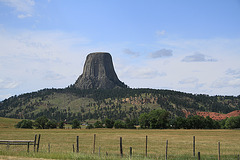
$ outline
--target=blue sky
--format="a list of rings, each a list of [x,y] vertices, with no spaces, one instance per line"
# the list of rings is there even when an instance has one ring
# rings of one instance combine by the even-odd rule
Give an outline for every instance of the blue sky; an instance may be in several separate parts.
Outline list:
[[[199,1],[193,0],[120,0],[113,1],[107,0],[71,0],[67,1],[61,0],[0,0],[0,100],[11,96],[46,88],[62,88],[74,83],[82,72],[85,59],[88,53],[99,51],[105,51],[111,53],[116,71],[120,80],[133,88],[143,88],[168,89],[197,94],[222,95],[240,95],[240,0],[203,0]]]

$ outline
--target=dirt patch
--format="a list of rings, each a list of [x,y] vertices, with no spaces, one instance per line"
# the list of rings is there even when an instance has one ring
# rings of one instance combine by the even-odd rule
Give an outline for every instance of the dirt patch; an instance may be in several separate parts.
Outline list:
[[[222,114],[214,112],[205,112],[197,111],[196,114],[200,116],[206,117],[208,116],[213,119],[216,120],[221,120],[231,117],[239,116],[240,114],[240,110],[236,110],[236,111],[231,112],[227,114]]]

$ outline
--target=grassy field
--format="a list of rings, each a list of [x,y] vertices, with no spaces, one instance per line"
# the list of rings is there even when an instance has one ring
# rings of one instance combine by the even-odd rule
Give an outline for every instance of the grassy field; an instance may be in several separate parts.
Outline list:
[[[14,128],[14,124],[15,125],[20,121],[22,120],[18,119],[6,118],[0,117],[0,128],[1,130],[5,128]]]
[[[192,144],[193,136],[196,136],[196,153],[201,152],[201,159],[217,159],[217,143],[221,142],[221,155],[222,159],[237,159],[238,154],[240,154],[240,130],[145,130],[113,129],[66,129],[48,129],[44,130],[28,129],[16,129],[12,127],[6,128],[0,127],[0,139],[9,140],[25,140],[34,139],[34,134],[41,134],[41,140],[39,153],[34,153],[32,145],[30,148],[30,153],[26,153],[27,146],[12,146],[7,150],[6,145],[0,145],[0,155],[5,156],[10,156],[53,159],[121,159],[119,153],[119,140],[121,136],[123,140],[123,152],[124,156],[123,159],[129,159],[129,148],[133,147],[133,159],[165,159],[165,152],[166,140],[168,140],[168,159],[189,159],[194,160],[198,158],[192,156]],[[76,145],[76,136],[79,136],[80,146],[80,153],[73,153],[73,144]],[[146,134],[148,137],[148,157],[145,158],[145,146]],[[96,133],[96,149],[95,154],[92,154],[93,146],[93,137]],[[49,154],[48,152],[48,146],[49,142],[51,147]],[[100,146],[100,157],[98,154]],[[105,155],[107,151],[108,156]]]

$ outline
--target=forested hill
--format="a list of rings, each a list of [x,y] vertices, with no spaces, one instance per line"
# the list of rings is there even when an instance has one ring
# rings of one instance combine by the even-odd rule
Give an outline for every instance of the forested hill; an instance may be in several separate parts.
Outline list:
[[[202,111],[224,113],[228,113],[235,110],[240,110],[240,96],[236,97],[232,96],[218,96],[198,95],[168,90],[144,89],[132,89],[128,88],[124,89],[111,89],[107,90],[101,89],[95,89],[81,90],[71,86],[64,89],[44,89],[39,91],[11,97],[0,102],[0,117],[35,119],[38,117],[45,115],[50,119],[54,119],[58,121],[64,120],[71,121],[74,119],[79,119],[80,121],[95,120],[101,120],[106,118],[115,119],[126,119],[124,118],[136,119],[142,113],[148,112],[154,109],[161,108],[170,112],[172,118],[179,116],[185,116],[184,112],[189,112],[194,113],[197,111]]]

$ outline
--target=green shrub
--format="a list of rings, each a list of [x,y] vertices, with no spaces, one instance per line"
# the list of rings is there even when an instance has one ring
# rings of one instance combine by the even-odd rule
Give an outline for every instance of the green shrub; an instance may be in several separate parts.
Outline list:
[[[103,128],[103,123],[99,121],[97,121],[94,123],[94,127],[97,128]]]
[[[227,119],[225,123],[225,127],[228,129],[231,129],[240,128],[240,116],[236,116],[238,117],[231,117]]]
[[[48,118],[47,120],[46,116],[42,116],[42,117],[37,118],[34,123],[34,126],[38,129],[46,129],[47,128]]]
[[[91,129],[95,127],[91,124],[90,124],[85,128],[87,129]]]
[[[116,129],[119,128],[126,128],[125,123],[119,120],[117,120],[116,122],[115,120],[114,126]]]
[[[73,129],[77,129],[82,128],[80,126],[80,122],[76,119],[74,119],[72,123],[72,127]]]
[[[33,127],[33,122],[30,120],[23,120],[19,122],[14,126],[17,128],[25,128],[32,129]]]
[[[113,128],[115,122],[111,119],[106,118],[105,121],[105,127],[108,128]]]
[[[62,129],[63,129],[65,125],[64,121],[61,121],[59,124],[59,128]]]
[[[55,120],[51,120],[47,122],[46,127],[46,128],[51,129],[57,128],[57,122]]]

